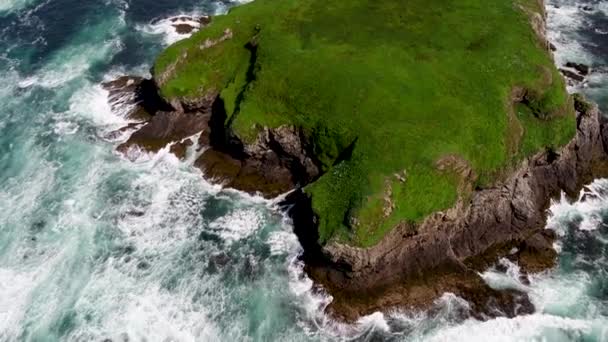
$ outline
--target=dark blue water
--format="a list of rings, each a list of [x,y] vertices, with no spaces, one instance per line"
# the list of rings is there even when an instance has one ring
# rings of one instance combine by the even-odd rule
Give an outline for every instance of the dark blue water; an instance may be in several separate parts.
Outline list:
[[[79,0],[0,0],[0,237],[0,341],[266,341],[351,340],[522,341],[608,341],[608,304],[607,245],[608,199],[601,194],[608,184],[600,180],[589,189],[599,194],[595,201],[569,203],[565,200],[553,205],[549,227],[560,232],[560,267],[534,278],[531,285],[520,284],[517,266],[503,261],[509,270],[507,275],[490,270],[483,275],[493,287],[514,287],[528,292],[539,312],[530,316],[481,322],[463,317],[468,303],[446,293],[432,311],[377,313],[350,325],[334,322],[322,312],[331,299],[307,279],[297,258],[300,247],[288,221],[276,210],[274,203],[208,184],[192,165],[193,158],[180,162],[165,150],[153,155],[142,154],[132,163],[113,152],[120,139],[108,140],[107,133],[128,123],[121,113],[111,111],[99,82],[124,74],[148,75],[155,56],[170,43],[186,37],[177,35],[166,19],[177,14],[221,14],[236,3],[225,1]],[[561,8],[552,8],[551,34],[560,49],[556,62],[581,61],[591,64],[597,70],[581,90],[607,107],[604,69],[607,64],[605,39],[606,2],[592,2],[593,11],[581,11],[574,2],[555,0]]]
[[[598,103],[604,112],[608,112],[608,2],[601,0],[548,0],[549,25],[549,37],[558,49],[556,53],[556,63],[561,66],[568,61],[587,64],[592,67],[594,71],[584,84],[573,87],[571,91],[582,92]]]

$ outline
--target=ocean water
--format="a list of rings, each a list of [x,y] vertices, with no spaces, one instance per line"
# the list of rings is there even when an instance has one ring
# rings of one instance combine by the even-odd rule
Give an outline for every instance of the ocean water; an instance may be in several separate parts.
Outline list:
[[[425,312],[398,311],[372,314],[351,325],[335,322],[322,311],[332,299],[307,278],[297,257],[301,249],[289,223],[272,202],[208,184],[192,166],[193,156],[181,163],[165,150],[129,161],[112,151],[121,138],[109,141],[106,134],[128,122],[120,113],[111,111],[99,82],[124,74],[148,75],[154,56],[170,43],[186,37],[173,31],[167,18],[182,14],[219,14],[239,3],[226,0],[0,0],[0,341],[332,341],[608,341],[608,180],[597,180],[585,190],[591,199],[571,203],[562,198],[551,207],[548,228],[558,230],[560,259],[558,268],[536,276],[528,286],[518,281],[518,266],[502,260],[509,272],[503,274],[490,269],[482,274],[491,286],[528,291],[539,313],[514,319],[500,318],[483,322],[468,317],[468,303],[449,293],[437,300],[435,309]],[[551,36],[558,48],[556,63],[569,61],[586,62],[597,70],[580,89],[608,109],[608,83],[605,72],[608,61],[608,1],[551,0],[549,5]],[[581,4],[592,6],[590,11],[581,10]]]

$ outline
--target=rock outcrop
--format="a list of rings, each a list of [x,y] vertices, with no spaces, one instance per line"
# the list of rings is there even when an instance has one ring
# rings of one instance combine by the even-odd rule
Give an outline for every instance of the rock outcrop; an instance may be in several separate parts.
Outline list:
[[[445,292],[452,292],[468,300],[476,316],[482,319],[499,315],[513,316],[532,312],[534,308],[525,293],[514,290],[500,291],[490,288],[478,274],[504,256],[515,261],[527,272],[538,272],[553,266],[557,255],[552,246],[555,236],[545,229],[546,212],[551,200],[564,192],[571,196],[576,195],[583,185],[595,178],[608,176],[608,128],[597,108],[575,96],[577,113],[577,134],[570,143],[557,151],[547,150],[527,159],[499,183],[484,189],[474,189],[471,180],[476,177],[466,162],[451,155],[439,161],[438,169],[454,170],[462,179],[459,189],[461,195],[452,209],[430,215],[420,223],[402,223],[385,236],[381,242],[370,248],[357,248],[333,241],[323,246],[319,244],[318,220],[312,208],[311,199],[300,189],[321,176],[322,169],[305,134],[298,127],[286,126],[262,130],[253,142],[245,143],[231,132],[224,104],[216,89],[205,89],[205,96],[187,100],[176,98],[168,104],[158,94],[157,87],[168,80],[185,53],[153,80],[125,77],[103,85],[110,93],[110,101],[114,109],[130,108],[129,117],[143,123],[117,150],[125,153],[133,146],[149,151],[156,151],[170,144],[170,151],[182,159],[195,143],[191,137],[198,135],[198,154],[194,165],[201,169],[206,177],[232,188],[273,197],[292,191],[281,204],[293,219],[295,231],[304,249],[307,273],[335,298],[328,310],[346,320],[353,320],[362,315],[394,307],[426,307]],[[545,13],[531,13],[532,25],[542,44],[550,49],[545,30]],[[199,48],[204,51],[219,43],[233,39],[233,32],[228,28],[220,37],[204,41]],[[384,215],[389,217],[394,209],[391,184],[387,181],[384,197]],[[585,76],[589,71],[581,65],[570,64],[562,72],[573,78]],[[182,24],[190,19],[175,20],[176,29],[185,31],[192,30]],[[525,99],[525,92],[515,91],[512,99],[519,101]],[[407,170],[394,175],[403,184],[407,178]]]
[[[128,109],[128,117],[137,121],[144,121],[144,125],[136,129],[126,141],[118,146],[118,152],[127,153],[132,146],[150,152],[155,152],[169,145],[172,153],[181,158],[185,156],[187,148],[193,145],[191,138],[198,134],[198,142],[201,153],[194,165],[201,169],[206,177],[221,183],[228,187],[251,193],[260,193],[268,198],[272,198],[309,183],[319,176],[320,168],[312,153],[311,148],[300,130],[294,127],[282,126],[275,129],[264,129],[252,144],[244,144],[225,127],[226,117],[223,101],[213,91],[195,102],[168,104],[160,98],[154,81],[136,77],[125,76],[103,85],[109,92],[109,100],[113,108],[117,110]],[[132,129],[132,124],[122,130]]]
[[[392,307],[425,307],[446,292],[452,292],[468,300],[478,318],[529,313],[534,309],[526,294],[514,290],[500,291],[489,288],[478,274],[504,256],[519,263],[525,271],[537,272],[554,265],[556,254],[552,247],[554,236],[544,229],[547,209],[551,200],[563,192],[575,196],[583,185],[598,177],[608,176],[608,126],[596,107],[575,96],[575,107],[578,112],[576,137],[558,151],[548,150],[527,159],[502,182],[486,189],[467,189],[470,195],[461,197],[452,209],[433,214],[418,224],[402,224],[395,228],[376,246],[364,249],[331,242],[323,246],[318,243],[317,219],[311,207],[311,199],[298,189],[286,197],[283,206],[293,218],[295,231],[302,245],[309,275],[335,297],[330,309],[338,316],[349,321],[371,312]],[[150,91],[148,80],[123,78],[107,85],[113,105],[120,106],[121,98],[148,114],[148,121],[117,149],[125,153],[132,145],[152,152],[171,144],[170,151],[183,158],[194,141],[186,139],[198,134],[199,156],[195,163],[207,177],[239,190],[274,197],[310,183],[321,175],[321,167],[303,133],[296,127],[281,126],[275,129],[263,129],[253,143],[245,144],[230,132],[223,103],[219,97],[206,96],[195,108],[190,104],[176,108],[161,101],[155,91]],[[458,160],[447,158],[444,163],[448,168],[458,166]],[[462,165],[463,175],[470,175],[469,168]],[[126,92],[133,92],[134,96],[125,96]]]
[[[294,127],[283,126],[276,129],[266,129],[260,133],[255,143],[245,146],[240,141],[222,142],[211,141],[211,148],[206,150],[196,162],[195,165],[200,168],[207,177],[221,181],[227,186],[251,193],[261,193],[265,196],[271,198],[287,192],[295,188],[309,183],[320,174],[320,169],[311,157],[302,134]]]
[[[533,273],[552,266],[556,255],[552,247],[553,236],[544,230],[547,210],[551,199],[558,197],[563,192],[571,196],[577,195],[582,186],[595,178],[608,176],[608,128],[597,107],[577,103],[576,107],[586,109],[578,114],[576,136],[569,144],[557,151],[548,150],[528,159],[504,181],[488,189],[476,190],[466,203],[459,203],[452,209],[432,215],[419,224],[413,225],[404,224],[396,228],[374,247],[362,249],[333,242],[321,247],[308,235],[315,230],[316,219],[310,208],[302,208],[310,204],[302,193],[292,195],[288,200],[300,207],[292,210],[296,230],[305,249],[309,273],[315,281],[324,285],[334,297],[331,309],[343,318],[350,319],[392,306],[425,306],[443,292],[454,292],[471,301],[478,313],[489,315],[499,308],[501,314],[514,314],[512,305],[526,295],[519,293],[504,294],[489,289],[477,275],[500,257],[509,256]],[[488,306],[488,300],[494,304]]]

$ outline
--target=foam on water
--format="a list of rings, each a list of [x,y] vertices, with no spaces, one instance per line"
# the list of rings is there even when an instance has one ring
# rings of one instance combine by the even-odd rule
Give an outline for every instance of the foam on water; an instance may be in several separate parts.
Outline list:
[[[96,63],[107,60],[121,49],[121,42],[118,35],[124,27],[124,11],[119,18],[112,17],[107,20],[91,26],[86,26],[86,29],[79,34],[70,45],[56,52],[44,66],[42,69],[37,71],[36,74],[25,78],[18,83],[20,88],[27,88],[33,86],[38,86],[46,88],[54,88],[65,85],[68,82],[80,78]],[[91,37],[98,37],[91,42]]]
[[[492,268],[480,274],[481,276],[488,285],[493,288],[499,290],[511,289],[526,292],[529,290],[528,286],[524,285],[521,280],[521,275],[519,266],[505,258],[502,258],[498,263],[501,267],[506,269],[506,272],[499,271],[494,268]]]
[[[232,7],[239,4],[243,4],[251,2],[253,0],[234,0],[230,1],[214,1],[210,9],[204,12],[199,10],[187,11],[183,11],[176,14],[164,16],[153,20],[145,25],[140,24],[136,25],[136,29],[147,35],[163,37],[162,38],[165,45],[170,45],[178,41],[188,38],[201,27],[201,23],[196,19],[205,15],[221,15],[226,13]],[[181,33],[176,30],[175,24],[186,24],[194,28],[193,32],[185,33]]]
[[[158,19],[146,25],[138,25],[137,29],[143,33],[149,35],[158,36],[162,36],[165,45],[170,45],[176,42],[190,37],[194,32],[200,28],[200,22],[196,21],[195,19],[201,16],[201,13],[185,13],[172,16],[166,18]],[[195,31],[188,33],[179,33],[174,25],[177,24],[174,20],[179,18],[189,18],[179,22],[179,24],[187,24],[193,27]]]
[[[33,0],[0,0],[0,14],[2,14],[2,12],[10,12],[17,11],[29,5],[32,1]]]
[[[590,64],[592,61],[592,57],[581,45],[579,36],[576,34],[577,30],[588,24],[588,20],[585,15],[581,10],[577,2],[569,0],[553,0],[548,2],[547,11],[548,19],[547,23],[548,29],[548,38],[557,48],[555,55],[557,65],[563,65],[569,61]]]
[[[602,226],[603,216],[608,208],[608,179],[599,179],[584,188],[581,193],[577,201],[570,201],[563,193],[559,201],[553,201],[549,210],[551,214],[548,220],[548,227],[555,230],[559,234],[563,236],[569,227],[563,224],[565,222],[576,222],[579,230],[595,230]]]
[[[499,318],[484,322],[470,320],[456,326],[441,330],[423,339],[427,341],[449,341],[478,342],[494,341],[499,342],[506,341],[566,341],[595,340],[600,341],[607,336],[608,328],[604,326],[605,322],[600,321],[594,322],[540,314],[518,317],[511,319]],[[596,339],[599,333],[600,339]]]

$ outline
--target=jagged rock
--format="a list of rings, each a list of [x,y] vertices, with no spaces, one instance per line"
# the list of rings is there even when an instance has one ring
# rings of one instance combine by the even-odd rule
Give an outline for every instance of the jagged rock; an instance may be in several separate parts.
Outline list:
[[[157,111],[168,111],[172,110],[171,106],[168,104],[159,96],[156,85],[153,80],[135,76],[123,76],[111,81],[102,83],[102,87],[109,92],[108,99],[113,111],[120,112],[125,112],[127,118],[138,121],[148,121]]]
[[[590,72],[590,67],[584,64],[580,63],[571,62],[567,62],[565,66],[569,68],[572,68],[578,71],[579,74],[585,76],[589,74]]]
[[[550,51],[554,52],[557,51],[557,47],[553,43],[549,42],[549,45]]]
[[[490,188],[473,191],[470,196],[460,197],[457,204],[451,209],[431,215],[419,224],[402,222],[374,247],[363,249],[332,242],[324,246],[318,245],[317,219],[311,207],[311,200],[300,191],[293,192],[283,204],[291,208],[296,233],[303,246],[307,272],[317,282],[323,285],[334,297],[330,310],[340,317],[351,320],[368,313],[393,306],[427,306],[447,290],[471,301],[474,312],[483,317],[529,313],[533,309],[526,295],[515,291],[496,291],[489,288],[476,273],[496,261],[498,257],[509,255],[533,272],[553,265],[556,256],[550,247],[553,238],[544,234],[545,212],[550,199],[564,191],[573,196],[584,183],[595,177],[608,175],[608,165],[605,148],[608,144],[608,126],[601,121],[597,107],[580,105],[578,97],[576,108],[586,110],[577,117],[577,135],[569,144],[558,151],[546,151],[528,159],[504,181]],[[254,143],[246,144],[235,138],[225,126],[226,118],[221,99],[211,90],[208,95],[194,102],[174,104],[175,112],[157,112],[147,124],[136,132],[118,149],[123,151],[133,144],[151,150],[156,150],[176,141],[174,152],[180,155],[184,138],[200,133],[199,143],[206,149],[195,163],[207,177],[223,182],[227,186],[252,193],[260,192],[267,197],[273,197],[313,181],[321,172],[306,140],[297,128],[286,126],[262,130]],[[462,175],[463,180],[474,178],[467,166],[452,162],[444,165]],[[515,246],[518,252],[510,255]]]
[[[206,176],[220,181],[229,187],[251,193],[260,193],[267,197],[274,197],[293,189],[299,185],[307,184],[319,174],[319,169],[307,154],[301,137],[294,128],[281,127],[274,130],[264,130],[259,136],[255,143],[245,146],[241,152],[242,143],[220,144],[204,152],[195,164],[201,169]],[[208,136],[202,136],[198,143],[209,141],[212,147],[214,143]]]
[[[177,34],[188,34],[199,30],[209,25],[211,21],[211,17],[207,16],[196,17],[188,16],[178,16],[170,19],[172,25],[176,30]]]
[[[585,77],[582,75],[578,74],[578,73],[567,69],[561,68],[559,70],[562,74],[568,78],[573,80],[577,82],[581,82],[584,81]]]
[[[121,152],[127,151],[130,147],[135,145],[147,151],[155,152],[166,146],[172,142],[178,142],[186,138],[208,129],[210,114],[201,113],[159,112],[145,125],[141,128],[133,133],[128,140],[117,148]]]
[[[174,143],[170,148],[170,152],[172,153],[180,159],[184,159],[186,156],[187,149],[194,144],[191,139],[186,139],[186,140]]]

